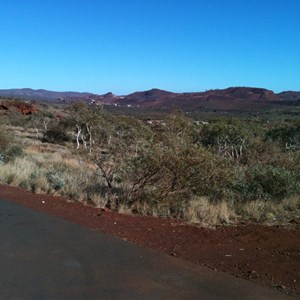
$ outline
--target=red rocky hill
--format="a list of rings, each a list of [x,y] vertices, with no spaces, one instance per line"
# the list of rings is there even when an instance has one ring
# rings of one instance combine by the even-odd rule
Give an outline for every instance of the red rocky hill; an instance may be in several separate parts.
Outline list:
[[[37,111],[37,107],[32,104],[28,102],[19,101],[11,100],[4,100],[0,101],[0,112],[3,114],[7,114],[13,112],[18,112],[22,114],[23,115],[29,115]]]

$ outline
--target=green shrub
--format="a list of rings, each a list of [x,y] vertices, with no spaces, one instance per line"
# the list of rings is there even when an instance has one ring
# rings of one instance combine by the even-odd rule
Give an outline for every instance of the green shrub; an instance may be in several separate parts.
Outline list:
[[[211,153],[202,147],[193,147],[175,142],[175,144],[170,144],[166,147],[157,145],[149,149],[146,148],[140,155],[128,160],[121,171],[121,181],[127,183],[127,206],[136,205],[138,203],[146,204],[149,208],[155,208],[159,207],[161,212],[167,211],[170,216],[182,216],[182,212],[187,203],[195,196],[201,197],[205,196],[214,202],[231,197],[231,188],[236,178],[236,173],[232,161]]]
[[[50,128],[44,133],[42,141],[45,142],[57,144],[64,144],[64,142],[66,142],[70,140],[70,138],[65,129],[62,127],[58,125],[57,125]]]
[[[3,128],[0,128],[0,153],[4,153],[2,152],[5,151],[10,142],[11,138],[12,137],[8,134],[4,132]]]
[[[53,171],[52,172],[48,172],[46,175],[46,177],[50,184],[52,189],[56,191],[62,189],[64,187],[65,183],[65,182],[61,174],[57,172]]]
[[[235,184],[235,190],[240,193],[243,199],[248,200],[265,199],[280,200],[286,197],[296,194],[300,191],[300,182],[297,177],[295,173],[291,171],[284,168],[269,165],[265,166],[259,166],[246,170],[245,174],[241,180]]]
[[[282,146],[285,150],[289,150],[294,151],[300,150],[300,124],[299,122],[288,126],[281,127],[277,127],[268,131],[266,135],[266,140],[278,141]]]
[[[2,164],[7,162],[12,161],[17,157],[22,155],[23,151],[21,147],[20,146],[16,144],[14,137],[11,135],[6,133],[2,130],[1,132],[0,130],[0,160]]]
[[[12,161],[16,158],[23,155],[23,149],[18,145],[11,144],[13,145],[9,145],[4,153],[5,161],[6,162]]]
[[[3,154],[0,154],[0,165],[3,165],[5,161],[5,158]]]

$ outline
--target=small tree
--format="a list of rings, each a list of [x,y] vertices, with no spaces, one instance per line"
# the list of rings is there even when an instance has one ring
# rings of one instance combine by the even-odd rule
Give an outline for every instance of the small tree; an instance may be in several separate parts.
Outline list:
[[[296,123],[288,126],[274,128],[267,132],[266,137],[267,139],[279,142],[285,150],[295,151],[300,150],[300,124]]]
[[[42,139],[43,141],[44,142],[60,144],[64,144],[66,142],[70,140],[70,138],[65,129],[58,124],[59,125],[52,126],[45,131]]]
[[[202,141],[203,145],[212,149],[219,155],[238,161],[240,161],[244,155],[251,137],[251,133],[249,129],[244,126],[240,122],[236,121],[231,123],[228,122],[220,121],[212,125],[203,127],[202,133]],[[253,139],[253,132],[252,137]]]

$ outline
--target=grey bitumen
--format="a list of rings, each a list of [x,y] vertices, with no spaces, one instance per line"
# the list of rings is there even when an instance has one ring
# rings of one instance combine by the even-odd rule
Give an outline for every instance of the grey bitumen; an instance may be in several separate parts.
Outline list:
[[[292,299],[275,290],[263,286],[203,267],[199,267],[190,263],[149,250],[145,248],[49,215],[34,211],[4,199],[0,199],[0,299],[56,299],[174,299],[273,299]]]

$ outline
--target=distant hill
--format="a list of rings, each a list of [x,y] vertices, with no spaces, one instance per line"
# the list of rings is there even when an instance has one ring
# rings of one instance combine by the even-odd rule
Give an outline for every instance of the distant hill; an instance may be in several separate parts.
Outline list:
[[[252,106],[259,107],[267,106],[272,102],[276,102],[280,101],[279,97],[273,92],[266,89],[243,87],[231,87],[231,88],[220,90],[210,90],[205,92],[187,93],[174,93],[157,89],[153,89],[148,91],[138,92],[125,96],[123,100],[118,102],[129,105],[138,105],[142,107],[150,107],[169,108],[173,106],[179,107],[185,110],[191,110],[195,109],[206,110],[216,109],[221,110],[226,110],[239,109],[244,110],[248,108],[251,110]]]
[[[261,88],[239,87],[232,87],[222,90],[214,90],[204,93],[214,96],[222,96],[226,98],[232,98],[244,100],[261,101],[276,101],[280,100],[279,98],[273,91]]]
[[[281,101],[300,101],[300,92],[294,91],[286,91],[279,93],[278,96],[279,97]]]
[[[40,89],[41,90],[35,90],[27,88],[21,89],[0,90],[0,96],[37,100],[41,100],[53,102],[61,102],[84,101],[91,103],[124,106],[135,106],[148,108],[167,109],[174,107],[178,107],[186,111],[199,110],[207,111],[214,110],[234,110],[249,111],[262,109],[280,105],[289,102],[295,103],[300,100],[300,92],[289,91],[276,94],[272,91],[264,88],[242,87],[231,87],[224,89],[208,90],[204,92],[182,93],[175,93],[168,91],[157,89],[136,92],[125,96],[117,96],[110,92],[106,94],[101,95],[90,93],[68,92],[57,92]]]
[[[149,90],[140,92],[136,92],[128,95],[124,98],[127,100],[130,100],[134,102],[154,101],[160,99],[164,98],[168,98],[176,96],[178,94],[167,91],[158,89],[153,89]]]
[[[46,100],[51,101],[74,98],[87,98],[93,94],[89,93],[69,92],[58,92],[41,89],[36,90],[28,88],[24,88],[22,89],[8,89],[4,90],[4,89],[0,90],[0,96],[13,97],[17,98],[21,98],[33,100]]]
[[[31,100],[43,101],[52,102],[61,102],[84,101],[89,102],[94,101],[98,101],[104,103],[108,103],[115,102],[113,101],[119,97],[110,92],[106,94],[102,95],[95,94],[86,92],[83,93],[70,91],[64,92],[59,92],[46,90],[42,89],[36,90],[28,88],[24,88],[22,89],[4,89],[0,90],[0,96],[4,97],[17,98]]]
[[[157,89],[150,89],[152,90],[142,91],[136,92],[125,96],[120,99],[120,100],[116,102],[121,105],[129,105],[147,107],[156,107],[161,105],[161,103],[166,101],[168,102],[172,102],[172,100],[178,96],[178,94],[163,90]]]

